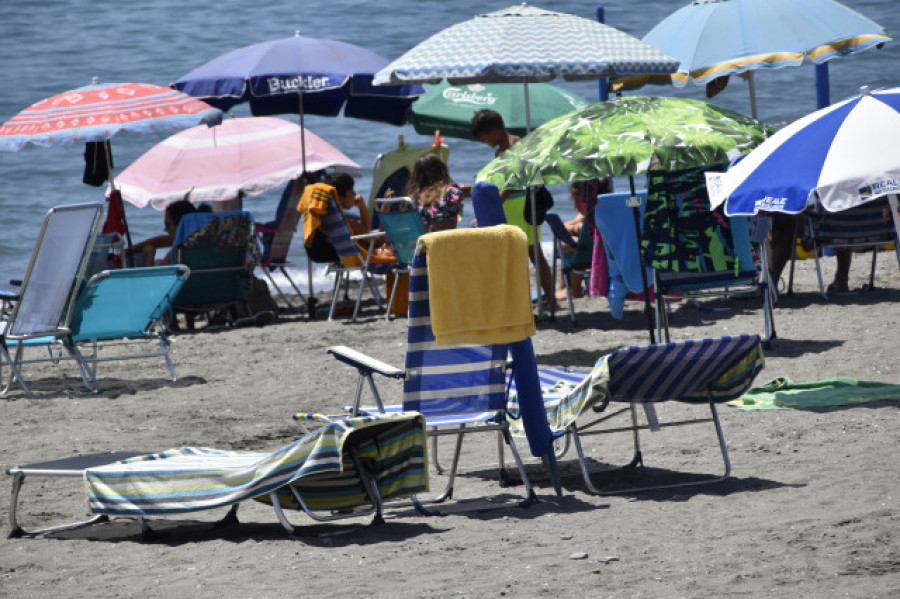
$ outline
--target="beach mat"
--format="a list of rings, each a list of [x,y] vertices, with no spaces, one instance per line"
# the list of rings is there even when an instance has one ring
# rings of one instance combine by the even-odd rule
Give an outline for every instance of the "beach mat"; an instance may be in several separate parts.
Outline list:
[[[727,403],[745,410],[790,409],[802,409],[852,405],[870,402],[890,400],[896,401],[900,400],[900,385],[838,377],[833,377],[820,380],[801,383],[794,382],[789,377],[779,377],[769,381],[762,386],[751,388],[742,397]]]

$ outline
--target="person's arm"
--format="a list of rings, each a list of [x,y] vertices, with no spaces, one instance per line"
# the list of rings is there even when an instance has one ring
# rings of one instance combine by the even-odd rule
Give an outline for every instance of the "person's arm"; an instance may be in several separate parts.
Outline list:
[[[163,234],[134,244],[131,249],[132,253],[140,253],[145,247],[149,247],[151,246],[155,248],[167,247],[171,247],[174,241],[174,237],[168,234]]]
[[[371,232],[371,221],[365,201],[360,194],[355,194],[354,205],[358,208],[360,216],[360,221],[366,232]]]

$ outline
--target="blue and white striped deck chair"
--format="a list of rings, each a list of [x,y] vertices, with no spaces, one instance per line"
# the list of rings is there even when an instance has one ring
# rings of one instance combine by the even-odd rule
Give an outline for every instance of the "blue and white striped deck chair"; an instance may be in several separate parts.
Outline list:
[[[571,380],[571,376],[551,387],[543,389],[548,420],[555,433],[572,435],[583,477],[588,488],[595,493],[605,494],[640,491],[709,483],[725,480],[729,476],[731,466],[715,404],[737,399],[749,388],[764,364],[761,342],[759,335],[742,335],[624,347],[600,358],[587,377],[577,382]],[[638,423],[636,406],[666,401],[708,404],[725,467],[724,475],[644,487],[611,490],[595,486],[580,442],[583,435],[631,430],[633,434],[634,454],[630,463],[607,470],[644,465],[638,433],[643,426]],[[630,427],[598,430],[593,427],[629,410],[633,419]],[[655,412],[647,412],[648,427],[654,429],[709,421],[705,419],[659,423],[655,419]],[[520,426],[513,420],[511,430],[518,435]]]
[[[368,416],[335,420],[315,414],[306,414],[297,419],[323,421],[323,426],[272,452],[231,451],[201,447],[180,447],[157,453],[137,452],[110,452],[75,456],[11,467],[6,470],[13,479],[9,518],[12,538],[71,529],[118,517],[138,518],[143,536],[151,531],[146,518],[191,513],[230,506],[231,510],[217,525],[236,525],[239,503],[253,498],[273,506],[279,522],[290,533],[297,531],[285,513],[285,509],[302,510],[316,521],[329,521],[371,514],[380,522],[384,500],[428,491],[426,440],[424,418],[417,414]],[[20,494],[26,479],[38,477],[71,478],[84,486],[93,517],[85,521],[27,530],[19,523]]]
[[[0,396],[7,394],[13,381],[18,381],[27,396],[34,397],[18,367],[22,356],[23,342],[35,338],[61,338],[70,333],[71,305],[78,292],[100,224],[103,211],[103,203],[93,203],[54,207],[45,217],[14,306],[7,320],[0,321],[0,367],[5,362],[10,369],[10,375],[2,390]],[[80,359],[77,363],[86,386],[93,387]],[[15,357],[8,351],[15,347]]]
[[[420,245],[413,260],[409,288],[410,293],[408,339],[405,368],[401,370],[343,346],[332,347],[327,350],[339,360],[356,368],[360,374],[353,413],[372,411],[391,412],[415,411],[426,415],[429,436],[456,435],[456,443],[448,473],[448,482],[443,492],[429,499],[419,500],[416,507],[426,513],[438,513],[421,505],[441,503],[453,497],[454,489],[464,434],[478,432],[499,433],[514,458],[524,485],[525,497],[517,503],[524,508],[536,498],[522,461],[509,432],[509,425],[505,417],[506,402],[506,368],[509,351],[509,344],[481,345],[437,345],[431,324],[427,262],[426,254]],[[373,374],[403,379],[403,405],[384,405],[373,380]],[[369,384],[376,406],[360,406],[364,382]],[[486,505],[481,502],[468,508],[479,509],[508,506],[509,502],[497,502]]]
[[[334,315],[341,284],[352,272],[358,272],[362,278],[353,313],[352,320],[356,320],[360,307],[364,288],[368,288],[380,310],[383,306],[383,301],[373,276],[386,274],[396,267],[395,261],[387,262],[372,256],[375,240],[385,235],[381,232],[374,232],[364,235],[352,236],[334,199],[329,200],[327,213],[320,219],[329,242],[334,248],[341,260],[340,264],[330,264],[328,272],[336,274],[328,320],[332,320]],[[362,251],[356,242],[368,243],[368,251]]]
[[[900,246],[888,198],[885,196],[846,210],[837,212],[828,212],[817,202],[815,206],[806,212],[813,244],[813,253],[820,292],[824,299],[828,298],[823,278],[820,257],[821,249],[851,249],[856,252],[872,250],[872,260],[869,281],[869,289],[873,289],[877,254],[878,250],[884,246],[893,245],[898,262],[900,265]]]

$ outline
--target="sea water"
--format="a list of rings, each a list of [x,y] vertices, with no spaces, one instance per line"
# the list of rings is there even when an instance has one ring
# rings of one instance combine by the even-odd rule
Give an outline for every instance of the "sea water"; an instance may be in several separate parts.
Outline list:
[[[296,30],[307,36],[331,38],[363,46],[391,59],[440,30],[473,16],[515,4],[514,0],[420,0],[416,2],[385,0],[378,2],[270,0],[258,3],[241,0],[221,0],[215,3],[177,0],[133,1],[42,0],[37,2],[0,1],[0,123],[36,101],[89,83],[95,75],[103,82],[144,82],[167,85],[206,61],[238,47],[293,35]],[[83,184],[83,145],[43,148],[30,145],[18,152],[0,152],[0,206],[4,238],[0,245],[0,287],[23,274],[44,214],[54,205],[103,200],[105,190]],[[417,135],[410,124],[401,127],[341,117],[307,117],[306,126],[359,163],[364,174],[356,182],[357,191],[368,197],[376,155],[397,148],[399,135],[411,143],[429,143],[430,138]],[[815,70],[809,62],[800,67],[758,72],[756,80],[759,119],[770,124],[793,120],[816,109]],[[900,85],[900,39],[881,48],[830,61],[831,98],[833,102],[855,94],[863,84],[875,88]],[[605,22],[640,39],[661,19],[686,4],[689,0],[604,0]],[[458,181],[468,183],[493,156],[491,148],[475,142],[448,138],[450,174]],[[847,5],[885,27],[889,35],[900,36],[900,0],[844,0]],[[115,168],[117,173],[163,138],[122,132],[112,139]],[[134,241],[162,233],[163,214],[150,208],[139,209],[126,203],[126,215]],[[747,84],[734,77],[726,90],[713,100],[720,105],[749,115]],[[272,220],[281,190],[277,189],[244,200],[244,206],[260,221]],[[534,5],[595,20],[598,3],[544,0]],[[651,87],[640,93],[704,98],[703,87],[675,88]],[[598,83],[557,81],[553,82],[592,100],[598,100]],[[557,210],[565,220],[575,214],[565,186],[553,187]],[[292,245],[291,260],[298,265],[295,280],[305,281],[305,257],[299,235]],[[317,288],[327,285],[321,269],[315,279]],[[231,111],[240,117],[250,114],[244,105]],[[544,248],[549,258],[549,230],[544,231]],[[615,179],[617,189],[626,190],[627,179]]]

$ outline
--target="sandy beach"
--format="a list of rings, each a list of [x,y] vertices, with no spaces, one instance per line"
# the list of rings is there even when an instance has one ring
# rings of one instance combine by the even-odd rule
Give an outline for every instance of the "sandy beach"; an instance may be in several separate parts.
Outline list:
[[[900,597],[900,479],[896,457],[900,441],[900,402],[887,401],[832,408],[756,411],[719,407],[733,466],[732,479],[717,485],[617,496],[590,495],[576,469],[573,450],[562,459],[564,497],[557,500],[542,465],[533,460],[528,467],[540,501],[532,506],[428,518],[403,510],[389,511],[386,523],[368,527],[369,519],[319,524],[298,513],[293,520],[305,524],[299,537],[287,537],[269,507],[251,502],[240,509],[241,526],[220,530],[211,527],[224,510],[154,521],[161,536],[141,542],[138,524],[125,520],[38,538],[7,539],[9,524],[5,498],[0,509],[0,595],[12,597],[179,597],[377,596],[382,597],[514,596],[693,597]],[[58,457],[118,449],[155,451],[185,445],[266,451],[281,447],[303,433],[290,416],[297,411],[336,412],[353,397],[356,374],[326,354],[327,346],[345,344],[397,365],[404,363],[406,318],[385,322],[370,305],[358,323],[313,321],[285,313],[274,325],[176,334],[173,355],[180,380],[170,381],[161,359],[101,364],[101,394],[84,394],[73,363],[24,366],[37,398],[28,400],[18,387],[1,403],[2,468]],[[781,376],[805,382],[835,376],[899,384],[900,277],[892,254],[880,254],[875,290],[825,301],[819,296],[812,261],[799,263],[794,296],[782,296],[775,313],[777,337],[756,384]],[[622,345],[648,342],[641,304],[628,304],[623,322],[610,317],[605,298],[577,299],[579,327],[574,330],[563,313],[553,322],[540,322],[534,344],[539,364],[589,367],[602,354]],[[647,475],[683,470],[708,474],[721,468],[710,423],[677,427],[642,436]],[[758,300],[733,300],[728,311],[702,312],[691,306],[677,307],[672,320],[675,339],[762,331],[762,315]],[[20,520],[27,528],[85,514],[86,504],[80,481],[35,479],[25,485]],[[469,470],[456,489],[462,498],[494,493],[494,442],[475,437],[466,456]],[[628,432],[587,438],[587,454],[598,467],[628,457],[631,441]],[[662,420],[706,415],[705,408],[669,402],[658,409]],[[859,289],[868,279],[868,257],[855,257],[850,288]],[[385,380],[379,386],[385,398],[399,400],[400,384]],[[0,498],[9,496],[11,477],[1,477]],[[443,477],[432,474],[432,489],[443,488]]]

